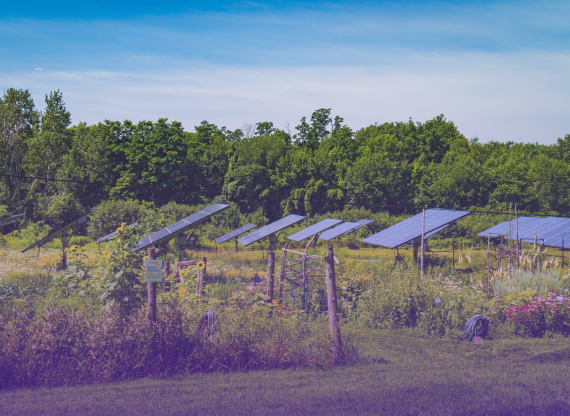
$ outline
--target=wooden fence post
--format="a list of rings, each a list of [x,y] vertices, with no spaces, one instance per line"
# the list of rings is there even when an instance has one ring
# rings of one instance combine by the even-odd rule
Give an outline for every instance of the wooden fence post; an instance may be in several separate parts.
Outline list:
[[[170,292],[170,281],[168,281],[168,277],[171,273],[171,264],[169,261],[165,261],[163,267],[163,282],[164,292]]]
[[[283,302],[282,301],[283,295],[283,287],[285,278],[286,266],[286,259],[287,253],[284,249],[283,251],[283,255],[282,260],[281,269],[279,277],[278,298],[279,303]],[[287,248],[287,244],[285,244],[284,248],[286,249]]]
[[[148,319],[152,322],[156,322],[156,288],[157,282],[147,282],[147,297]],[[157,259],[156,249],[150,248],[147,251],[148,259]]]
[[[335,262],[334,254],[332,246],[327,246],[327,254],[325,258],[326,268],[326,283],[329,319],[329,323],[333,345],[333,355],[336,361],[343,358],[342,343],[338,313],[336,289]]]
[[[307,298],[308,278],[306,269],[307,265],[307,259],[306,255],[303,257],[302,266],[303,289],[303,294],[302,309],[308,312]]]
[[[203,256],[200,260],[204,262],[204,268],[198,270],[197,294],[201,297],[204,295],[204,288],[206,280],[207,272],[207,258]]]
[[[271,250],[268,254],[268,262],[267,285],[267,291],[266,293],[268,297],[266,301],[271,304],[274,296],[274,280],[275,252]]]

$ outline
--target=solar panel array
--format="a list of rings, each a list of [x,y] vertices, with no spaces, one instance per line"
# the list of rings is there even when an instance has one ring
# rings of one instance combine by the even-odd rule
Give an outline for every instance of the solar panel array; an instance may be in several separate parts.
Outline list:
[[[570,247],[570,218],[564,218],[550,217],[546,218],[518,217],[518,239],[525,242],[534,242],[536,238],[538,244],[542,244],[546,246],[561,248],[564,239],[564,248]],[[517,223],[515,219],[510,222],[506,221],[488,229],[478,234],[478,236],[486,237],[489,233],[492,237],[502,235],[507,239],[516,240],[517,236]],[[509,223],[510,225],[510,234],[509,231]]]
[[[152,234],[141,239],[132,252],[136,252],[145,249],[151,246],[168,240],[177,235],[197,226],[207,220],[212,216],[230,207],[226,204],[214,204],[164,228]]]
[[[288,236],[288,239],[299,242],[325,230],[338,224],[343,222],[342,220],[334,219],[325,219],[311,226],[292,235]]]
[[[86,221],[87,217],[96,211],[96,207],[90,211],[86,213],[72,222],[50,234],[46,237],[40,240],[28,247],[21,251],[23,253],[36,247],[41,247],[54,238],[58,237],[59,235],[73,227]]]
[[[108,240],[113,237],[117,235],[117,231],[110,233],[96,240],[96,243],[99,244]],[[135,227],[139,225],[138,221],[133,223],[126,226],[129,227]]]
[[[246,225],[215,239],[216,244],[221,244],[226,242],[236,237],[257,227],[256,225],[252,224],[248,224]]]
[[[238,240],[243,246],[247,246],[260,240],[283,229],[295,224],[305,219],[305,217],[293,214],[290,215],[272,223],[255,231],[240,238]]]
[[[422,233],[422,212],[391,227],[362,240],[362,242],[393,249],[416,238],[421,237]],[[437,230],[470,214],[470,211],[463,211],[436,209],[429,209],[425,211],[425,232],[424,237],[432,231],[437,232]]]
[[[345,222],[333,228],[326,231],[319,236],[319,239],[327,241],[344,234],[348,232],[351,232],[360,224],[356,222]]]
[[[356,222],[358,225],[353,229],[346,232],[343,234],[348,234],[353,232],[357,230],[374,222],[373,220],[363,219],[357,221]]]

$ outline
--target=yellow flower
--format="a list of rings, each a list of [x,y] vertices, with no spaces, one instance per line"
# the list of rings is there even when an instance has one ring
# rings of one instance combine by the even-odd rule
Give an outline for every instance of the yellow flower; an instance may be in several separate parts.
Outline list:
[[[110,253],[109,251],[105,251],[107,252],[103,252],[105,253],[103,254],[105,258],[110,258]]]
[[[185,295],[185,289],[181,289],[179,293],[180,298],[181,297],[184,297]]]
[[[198,261],[197,264],[196,264],[199,269],[204,269],[206,265],[204,261]]]

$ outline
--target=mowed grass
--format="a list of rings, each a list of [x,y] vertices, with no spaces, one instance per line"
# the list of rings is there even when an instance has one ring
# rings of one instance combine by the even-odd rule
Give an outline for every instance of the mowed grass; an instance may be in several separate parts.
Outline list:
[[[0,415],[67,415],[71,414],[96,415],[355,415],[570,415],[570,342],[566,339],[524,339],[489,341],[482,346],[466,342],[425,336],[416,331],[394,330],[363,330],[344,327],[343,331],[351,333],[353,340],[361,346],[362,362],[351,367],[341,366],[321,371],[292,370],[225,374],[202,374],[166,379],[145,379],[112,384],[46,389],[22,389],[0,392]]]

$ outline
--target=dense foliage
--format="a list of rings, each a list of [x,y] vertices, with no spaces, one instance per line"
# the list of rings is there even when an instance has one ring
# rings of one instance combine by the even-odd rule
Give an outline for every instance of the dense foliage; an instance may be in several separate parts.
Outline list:
[[[313,216],[347,208],[366,208],[378,213],[381,205],[467,208],[476,206],[506,209],[509,203],[517,203],[523,211],[570,215],[570,134],[553,145],[490,142],[484,144],[475,139],[468,140],[453,123],[441,115],[425,122],[396,122],[372,125],[353,132],[340,117],[332,117],[331,109],[318,109],[308,121],[304,116],[294,133],[275,128],[271,122],[261,122],[240,130],[231,131],[204,121],[192,131],[186,131],[179,122],[160,119],[156,122],[106,121],[90,126],[80,122],[74,125],[59,90],[47,95],[45,111],[39,112],[27,90],[8,89],[0,99],[1,136],[0,157],[0,203],[10,210],[26,207],[33,220],[43,220],[53,228],[88,209],[108,200],[139,200],[147,207],[160,207],[170,202],[189,204],[207,203],[217,196],[236,203],[241,215],[259,211],[270,220],[292,212]],[[30,180],[22,176],[81,181],[77,182],[49,182],[42,179]],[[400,214],[406,209],[394,209],[391,213]],[[130,207],[133,219],[138,208]]]

